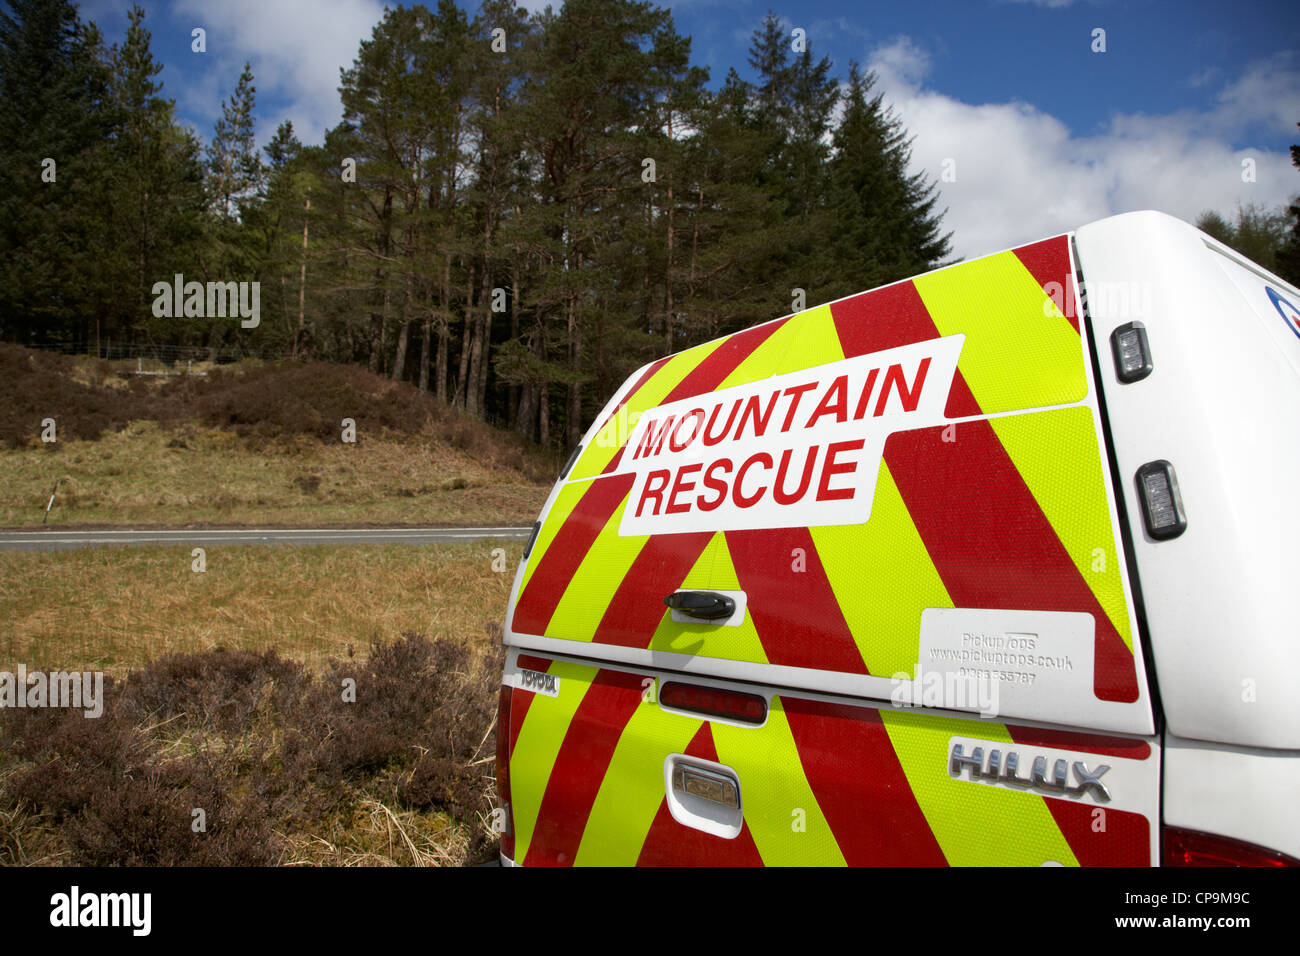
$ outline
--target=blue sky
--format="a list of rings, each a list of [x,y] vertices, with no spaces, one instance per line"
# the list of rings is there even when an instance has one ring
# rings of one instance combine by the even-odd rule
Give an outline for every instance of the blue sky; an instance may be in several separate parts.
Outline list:
[[[1075,227],[1112,213],[1154,207],[1189,220],[1210,207],[1231,215],[1240,202],[1275,207],[1300,191],[1300,172],[1290,165],[1287,148],[1300,136],[1300,4],[1283,0],[1224,2],[1153,0],[922,0],[902,2],[684,0],[670,4],[678,31],[693,37],[693,61],[710,69],[715,87],[732,65],[746,77],[749,37],[770,8],[788,29],[803,28],[814,54],[830,56],[841,79],[854,59],[877,72],[878,85],[914,137],[913,168],[937,182],[956,253],[972,257]],[[256,75],[260,143],[265,143],[281,120],[289,117],[303,140],[320,143],[325,128],[339,121],[338,74],[383,12],[376,0],[149,0],[143,2],[166,89],[183,119],[206,138],[246,59]],[[122,38],[129,2],[84,0],[81,14],[102,26],[110,42]],[[190,52],[190,30],[199,25],[207,30],[207,53]],[[1096,29],[1105,30],[1105,52],[1092,52]],[[1254,181],[1243,181],[1243,163],[1253,167]],[[473,12],[477,0],[460,0]]]

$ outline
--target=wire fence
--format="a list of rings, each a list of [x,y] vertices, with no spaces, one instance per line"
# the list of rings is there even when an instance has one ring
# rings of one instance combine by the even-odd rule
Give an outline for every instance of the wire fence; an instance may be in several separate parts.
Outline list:
[[[292,353],[227,345],[211,346],[188,346],[104,340],[97,345],[94,341],[74,341],[51,343],[22,343],[26,348],[77,356],[86,355],[108,360],[150,359],[168,365],[190,362],[211,362],[226,364],[246,359],[256,359],[266,361],[294,360]]]

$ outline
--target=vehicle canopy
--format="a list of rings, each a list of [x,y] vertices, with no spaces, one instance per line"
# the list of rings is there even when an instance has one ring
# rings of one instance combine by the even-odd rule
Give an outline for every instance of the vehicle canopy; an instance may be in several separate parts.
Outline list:
[[[662,358],[631,376],[598,418],[548,501],[516,579],[507,618],[507,644],[534,650],[824,692],[981,712],[991,691],[999,714],[1128,733],[1152,734],[1154,725],[1087,330],[1081,324],[1072,236],[1062,235],[832,302]],[[735,611],[724,620],[705,620],[665,606],[665,598],[685,590],[731,597]]]
[[[1077,233],[1078,258],[1085,280],[1087,310],[1103,368],[1111,364],[1111,335],[1120,327],[1139,323],[1148,341],[1151,374],[1130,384],[1119,381],[1111,367],[1101,378],[1107,422],[1128,511],[1141,601],[1167,729],[1180,737],[1265,748],[1300,750],[1300,627],[1297,623],[1295,575],[1300,562],[1300,509],[1294,483],[1300,471],[1300,433],[1294,415],[1300,404],[1300,291],[1181,220],[1151,211],[1117,216],[1081,227]],[[1186,519],[1185,532],[1172,540],[1153,538],[1144,528],[1135,476],[1144,463],[1165,459],[1175,467]]]

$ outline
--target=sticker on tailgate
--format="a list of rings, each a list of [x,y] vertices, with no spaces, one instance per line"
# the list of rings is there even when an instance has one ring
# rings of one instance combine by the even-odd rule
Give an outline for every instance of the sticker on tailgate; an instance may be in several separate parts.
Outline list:
[[[636,476],[618,532],[622,536],[688,532],[861,524],[868,519],[885,442],[891,433],[941,424],[965,335],[956,334],[846,359],[662,405],[641,416],[629,437],[623,470]]]

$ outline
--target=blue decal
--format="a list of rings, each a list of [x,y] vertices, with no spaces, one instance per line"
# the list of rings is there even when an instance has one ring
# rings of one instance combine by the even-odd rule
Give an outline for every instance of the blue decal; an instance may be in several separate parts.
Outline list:
[[[1266,286],[1266,291],[1272,303],[1294,334],[1300,339],[1300,311],[1290,302],[1270,287]]]

